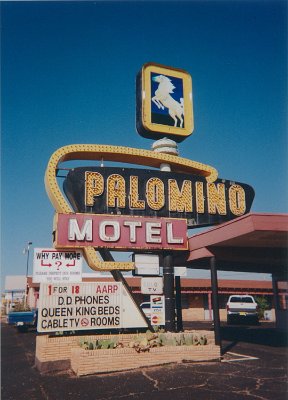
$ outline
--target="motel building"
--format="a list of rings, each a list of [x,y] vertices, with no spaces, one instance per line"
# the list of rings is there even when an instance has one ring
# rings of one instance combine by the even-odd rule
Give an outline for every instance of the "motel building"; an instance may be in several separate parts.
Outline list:
[[[211,279],[181,278],[181,289],[182,317],[184,322],[203,321],[213,321]],[[230,295],[235,294],[252,295],[256,297],[265,297],[268,303],[269,307],[264,314],[265,321],[275,322],[275,307],[273,297],[273,290],[272,281],[266,280],[246,280],[218,279],[219,304],[220,318],[222,321],[226,321],[226,307],[227,301]],[[149,295],[145,295],[141,294],[141,278],[137,277],[127,277],[126,280],[131,289],[135,299],[139,304],[149,301]],[[32,284],[32,277],[28,277],[29,294],[28,295],[28,303],[31,308],[36,308],[39,295],[39,284]],[[281,310],[287,310],[288,292],[288,286],[287,282],[279,282],[278,287],[279,302]],[[82,282],[112,282],[113,278],[109,275],[104,276],[99,274],[88,273],[83,275]]]
[[[182,312],[182,317],[185,327],[185,322],[202,321],[213,321],[213,289],[215,292],[215,277],[209,278],[209,271],[212,258],[217,271],[230,271],[231,279],[216,279],[216,288],[219,307],[219,316],[221,321],[226,321],[226,305],[229,296],[233,294],[245,295],[249,294],[257,298],[265,296],[268,306],[264,313],[264,320],[276,323],[276,328],[287,329],[287,303],[288,293],[287,270],[287,248],[288,214],[257,214],[251,213],[244,216],[209,229],[203,232],[193,235],[189,239],[189,253],[180,259],[175,258],[175,265],[196,269],[206,269],[208,278],[201,279],[190,277],[180,277]],[[149,295],[141,294],[141,276],[125,276],[125,279],[131,290],[134,299],[138,305],[149,300]],[[31,308],[37,307],[40,285],[32,282],[32,277],[29,275],[27,283],[28,290],[27,301]],[[82,274],[82,282],[105,282],[113,281],[113,277],[108,273],[92,273]],[[271,280],[263,280],[233,279],[233,272],[241,272],[241,276],[245,276],[245,272],[250,273],[265,273],[271,275]]]

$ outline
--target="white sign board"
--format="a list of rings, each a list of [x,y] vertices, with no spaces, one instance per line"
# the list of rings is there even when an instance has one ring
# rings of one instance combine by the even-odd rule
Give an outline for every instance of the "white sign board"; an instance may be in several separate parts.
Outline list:
[[[129,328],[134,327],[147,327],[147,323],[143,318],[132,299],[121,283],[115,282],[95,282],[91,283],[81,283],[53,284],[41,283],[38,307],[38,324],[37,328],[38,332],[72,331],[76,330]]]
[[[134,274],[137,275],[156,275],[156,276],[160,274],[159,260],[159,256],[158,255],[148,254],[134,254],[133,256],[133,260],[135,264],[135,270]]]
[[[33,282],[36,283],[48,282],[46,283],[69,282],[81,282],[82,278],[82,263],[83,257],[81,251],[70,250],[60,251],[53,249],[34,248],[33,273]]]
[[[157,326],[161,325],[165,325],[165,296],[158,296],[152,295],[150,296],[151,314],[151,325]]]
[[[144,294],[163,294],[163,278],[161,277],[142,277],[141,280],[141,293]]]

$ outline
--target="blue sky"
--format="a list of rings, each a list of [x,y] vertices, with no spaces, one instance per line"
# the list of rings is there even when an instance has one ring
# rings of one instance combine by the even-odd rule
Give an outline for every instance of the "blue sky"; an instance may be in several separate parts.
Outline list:
[[[33,247],[51,247],[53,208],[46,194],[43,181],[48,160],[54,151],[64,145],[76,143],[111,144],[150,149],[153,141],[140,137],[135,128],[135,87],[136,75],[145,62],[153,62],[184,69],[192,75],[195,127],[193,135],[179,145],[180,156],[214,166],[219,172],[219,177],[250,184],[256,191],[252,212],[287,213],[287,1],[211,1],[57,2],[1,2],[2,16],[2,88],[1,99],[2,107],[1,164],[2,178],[1,189],[2,221],[1,264],[2,276],[26,273],[26,258],[22,252],[28,241],[33,241]]]

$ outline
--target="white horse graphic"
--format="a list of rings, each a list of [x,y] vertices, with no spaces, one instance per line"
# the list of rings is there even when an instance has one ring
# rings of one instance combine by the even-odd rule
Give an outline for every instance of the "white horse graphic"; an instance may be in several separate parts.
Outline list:
[[[184,113],[184,105],[183,98],[180,98],[180,103],[173,98],[170,94],[173,94],[174,86],[169,78],[163,75],[159,75],[152,78],[153,81],[159,83],[158,88],[156,89],[154,97],[153,96],[151,100],[156,104],[156,106],[160,109],[168,108],[169,115],[173,118],[174,122],[174,127],[177,127],[178,119],[180,120],[180,126],[182,129],[184,120],[183,121]]]

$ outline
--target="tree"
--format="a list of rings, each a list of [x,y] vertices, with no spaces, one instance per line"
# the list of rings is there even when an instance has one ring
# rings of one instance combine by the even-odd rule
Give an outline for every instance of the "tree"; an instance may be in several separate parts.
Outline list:
[[[258,305],[258,311],[259,319],[263,319],[264,318],[264,314],[265,310],[269,309],[270,308],[269,305],[267,298],[264,296],[256,296],[255,299]]]

